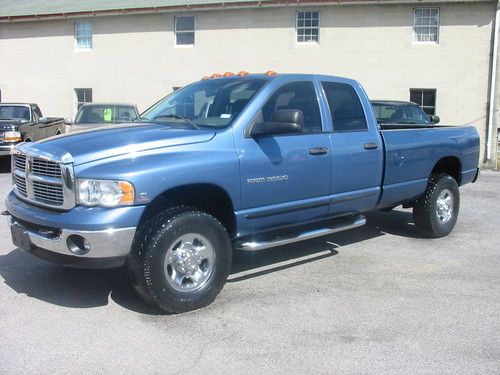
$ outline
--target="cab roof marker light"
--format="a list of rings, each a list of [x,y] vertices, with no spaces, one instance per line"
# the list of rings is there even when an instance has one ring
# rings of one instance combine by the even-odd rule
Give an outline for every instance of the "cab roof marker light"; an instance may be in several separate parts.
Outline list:
[[[223,77],[230,77],[236,75],[232,72],[225,72],[223,75]]]
[[[245,71],[241,71],[236,75],[239,76],[245,76],[250,74],[249,72]]]
[[[216,78],[221,78],[222,76],[222,75],[218,73],[215,73],[213,74],[209,77],[213,79]]]
[[[269,70],[264,73],[267,76],[276,76],[277,74],[277,72],[272,70]]]

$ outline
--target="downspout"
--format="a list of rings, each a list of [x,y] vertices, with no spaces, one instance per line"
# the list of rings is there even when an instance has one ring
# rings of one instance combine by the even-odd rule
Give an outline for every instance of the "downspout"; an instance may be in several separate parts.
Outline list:
[[[495,96],[497,65],[498,40],[498,36],[500,17],[500,0],[498,0],[497,3],[495,21],[493,40],[493,51],[492,62],[490,88],[489,108],[488,117],[488,138],[486,146],[487,154],[487,159],[488,161],[492,160],[492,145],[494,136],[493,131],[493,123],[495,108]]]

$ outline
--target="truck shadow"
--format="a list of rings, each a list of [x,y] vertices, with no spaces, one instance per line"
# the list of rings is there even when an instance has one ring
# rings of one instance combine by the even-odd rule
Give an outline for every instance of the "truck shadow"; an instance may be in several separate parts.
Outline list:
[[[90,308],[108,305],[110,298],[120,306],[139,313],[151,315],[162,315],[162,312],[149,306],[138,297],[129,282],[127,272],[123,269],[101,270],[85,270],[60,267],[34,257],[19,249],[15,249],[9,253],[0,257],[0,274],[8,286],[18,293],[53,304],[70,308]],[[364,227],[312,240],[253,253],[236,252],[233,260],[232,271],[227,283],[235,283],[293,267],[299,267],[307,263],[324,261],[331,262],[332,257],[342,251],[353,251],[343,249],[344,246],[358,243],[390,233],[391,235],[420,238],[413,229],[411,213],[403,211],[395,211],[390,213],[375,212],[368,215],[368,224]]]

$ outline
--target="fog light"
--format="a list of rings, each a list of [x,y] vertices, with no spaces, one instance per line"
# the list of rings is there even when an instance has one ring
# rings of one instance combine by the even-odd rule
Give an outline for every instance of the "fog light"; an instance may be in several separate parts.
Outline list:
[[[73,253],[77,255],[83,255],[89,252],[91,248],[90,243],[83,237],[79,235],[70,235],[67,239],[67,245],[69,250]]]

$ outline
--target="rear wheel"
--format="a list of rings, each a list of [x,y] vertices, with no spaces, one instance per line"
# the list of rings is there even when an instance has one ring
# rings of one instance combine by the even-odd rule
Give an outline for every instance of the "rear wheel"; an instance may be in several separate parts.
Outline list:
[[[417,201],[413,209],[415,223],[417,227],[428,236],[436,238],[443,237],[449,234],[453,229],[456,223],[459,211],[460,203],[460,199],[458,186],[454,178],[448,175],[439,174],[437,175],[432,175],[429,180],[428,185],[423,197]]]
[[[211,303],[215,298],[222,288],[230,271],[232,250],[230,241],[224,226],[212,216],[204,212],[182,206],[167,209],[144,223],[138,231],[128,263],[133,285],[141,297],[147,302],[167,312],[178,313],[198,309]]]

